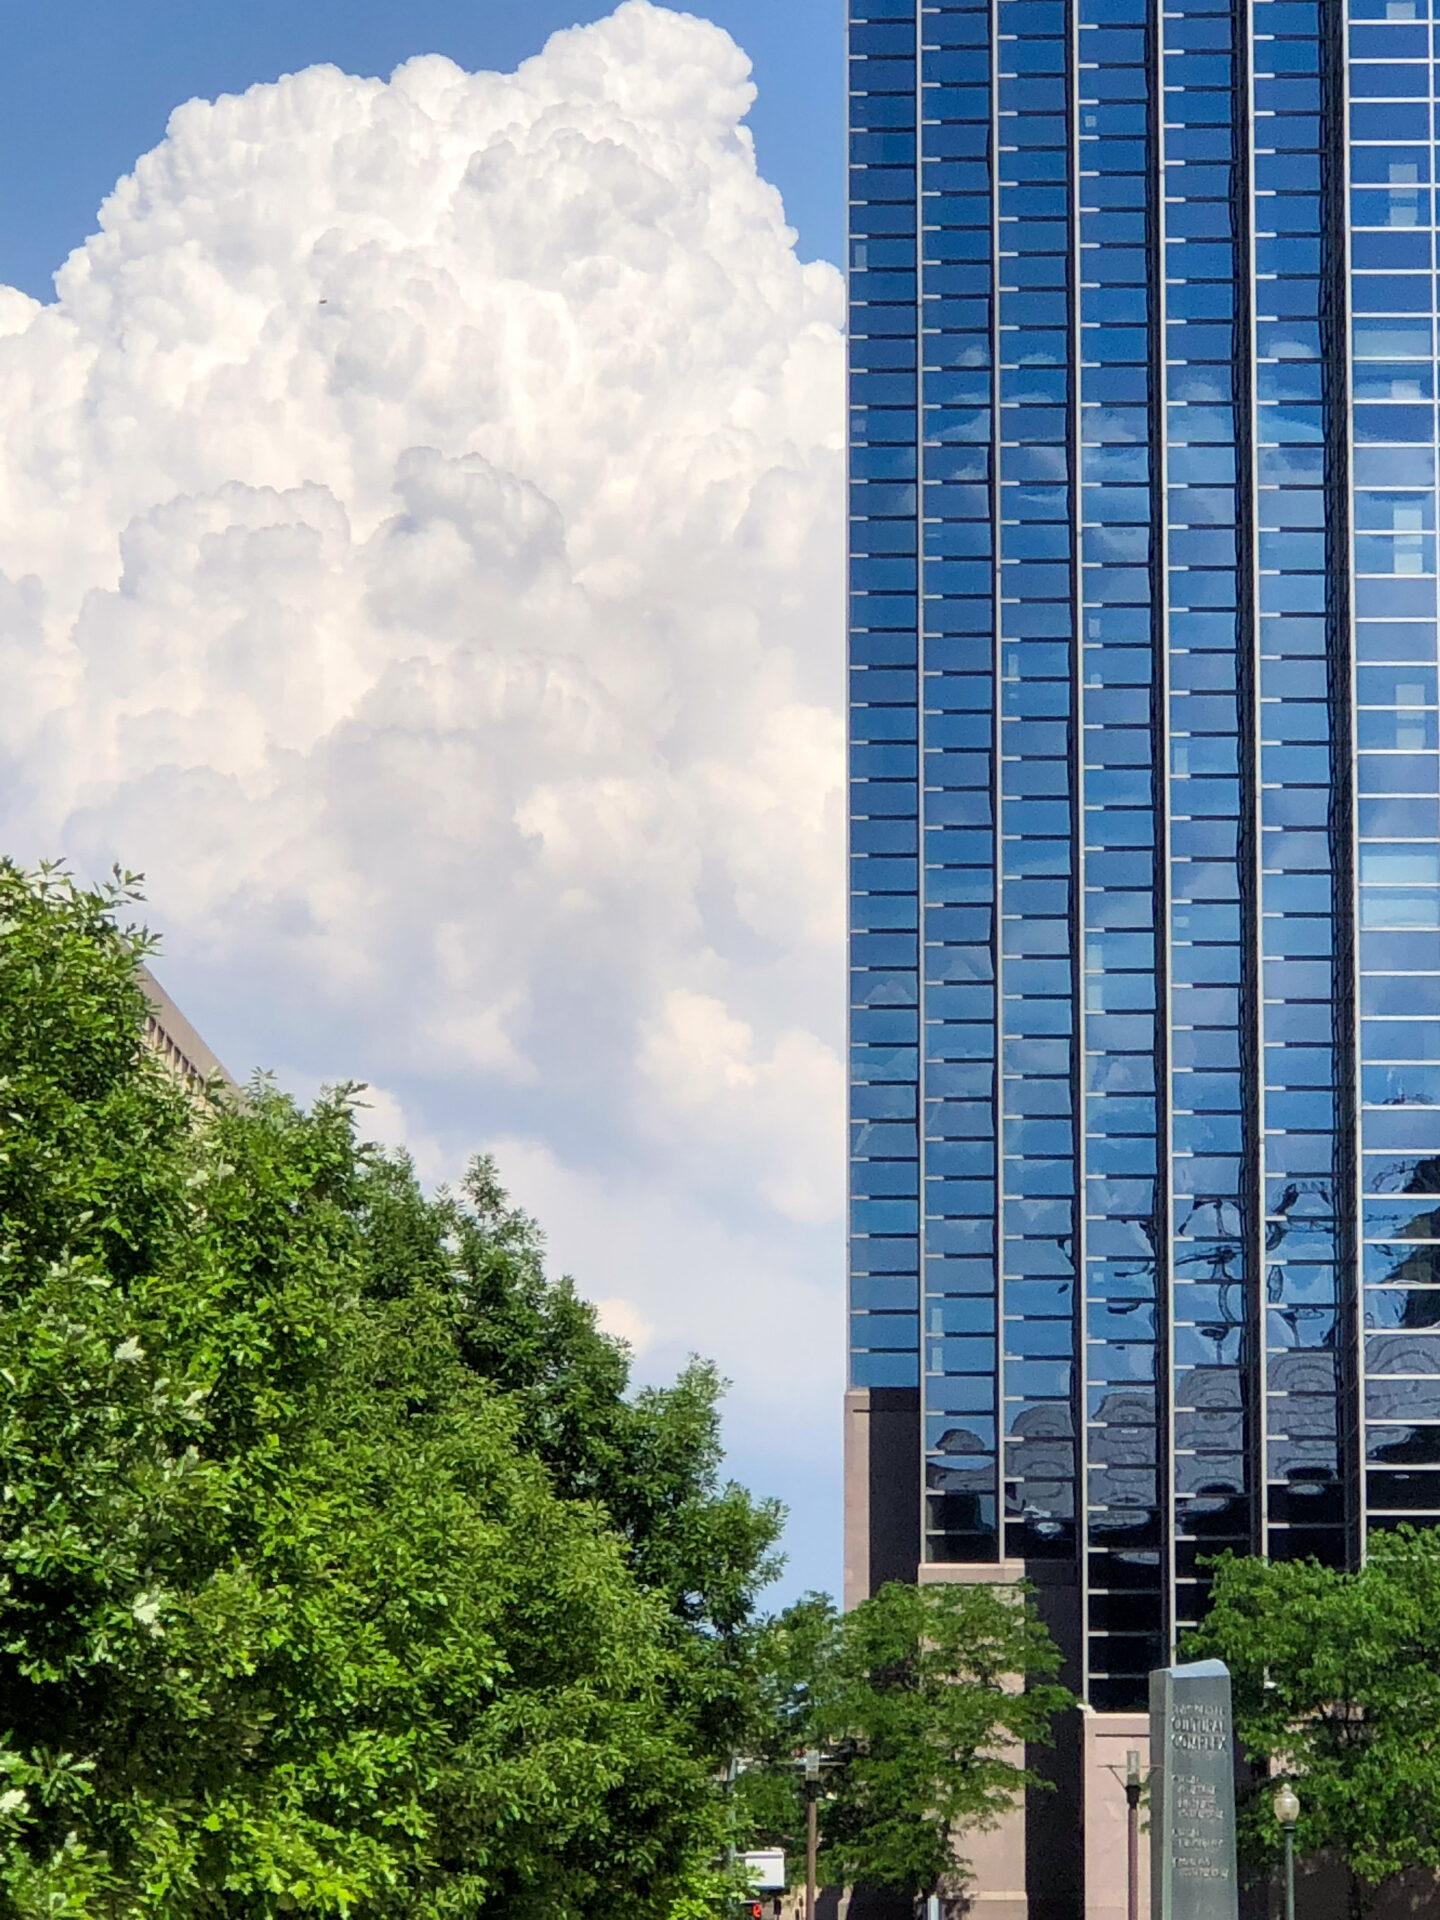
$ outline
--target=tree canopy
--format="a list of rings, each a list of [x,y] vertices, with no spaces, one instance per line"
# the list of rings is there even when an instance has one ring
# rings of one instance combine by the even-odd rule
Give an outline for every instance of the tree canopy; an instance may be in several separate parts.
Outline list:
[[[1216,1563],[1211,1610],[1202,1626],[1186,1639],[1187,1656],[1222,1658],[1231,1670],[1237,1742],[1259,1770],[1240,1807],[1242,1844],[1253,1863],[1268,1866],[1278,1855],[1280,1840],[1270,1804],[1279,1777],[1294,1782],[1302,1805],[1296,1843],[1302,1855],[1327,1849],[1340,1857],[1355,1878],[1357,1906],[1375,1886],[1413,1866],[1440,1870],[1440,1534],[1406,1528],[1371,1536],[1366,1564],[1352,1574],[1307,1561],[1277,1562],[1222,1556]]]
[[[723,1757],[748,1722],[757,1597],[781,1564],[774,1552],[783,1518],[778,1502],[753,1499],[741,1486],[720,1481],[719,1407],[724,1385],[711,1363],[693,1359],[670,1387],[629,1392],[629,1357],[622,1343],[604,1335],[570,1279],[545,1273],[542,1235],[534,1222],[511,1206],[488,1157],[473,1161],[459,1195],[424,1196],[404,1158],[369,1157],[361,1232],[370,1288],[379,1297],[436,1287],[454,1302],[457,1345],[464,1363],[502,1392],[518,1421],[517,1442],[545,1464],[553,1485],[567,1498],[598,1504],[625,1544],[627,1562],[638,1583],[664,1600],[671,1644],[687,1667],[687,1698],[706,1750]]]
[[[0,866],[0,1914],[82,1920],[362,1913],[366,1916],[656,1917],[693,1910],[720,1834],[714,1769],[753,1703],[754,1598],[768,1575],[779,1512],[720,1482],[714,1373],[697,1364],[668,1390],[631,1393],[627,1358],[567,1283],[546,1277],[539,1238],[480,1161],[460,1194],[424,1195],[407,1161],[361,1143],[354,1088],[324,1096],[308,1113],[261,1081],[239,1100],[193,1098],[145,1048],[129,882],[97,890]]]
[[[967,1878],[964,1833],[993,1826],[1026,1788],[1045,1785],[1016,1752],[1027,1744],[1050,1742],[1053,1716],[1074,1701],[1053,1679],[1062,1657],[1030,1602],[1028,1588],[941,1584],[925,1586],[890,1583],[842,1618],[824,1596],[811,1596],[773,1622],[761,1664],[771,1735],[740,1784],[747,1811],[762,1829],[795,1845],[802,1827],[793,1749],[814,1746],[826,1753],[820,1823],[828,1884],[853,1882],[919,1896]]]

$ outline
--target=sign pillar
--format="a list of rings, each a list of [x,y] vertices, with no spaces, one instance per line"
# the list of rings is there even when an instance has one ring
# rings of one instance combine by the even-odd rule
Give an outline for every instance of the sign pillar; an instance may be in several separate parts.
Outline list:
[[[1222,1661],[1208,1661],[1159,1669],[1150,1676],[1151,1756],[1151,1920],[1237,1920],[1238,1889],[1230,1677]]]

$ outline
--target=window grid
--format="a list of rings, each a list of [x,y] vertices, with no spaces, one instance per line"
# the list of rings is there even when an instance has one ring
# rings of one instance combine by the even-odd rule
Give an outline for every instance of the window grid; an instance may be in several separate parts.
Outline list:
[[[1355,732],[1357,783],[1362,1236],[1360,1329],[1364,1360],[1364,1488],[1368,1525],[1379,1528],[1440,1517],[1440,1411],[1434,1329],[1440,1321],[1433,1242],[1440,1220],[1427,1196],[1440,1187],[1440,1087],[1426,1057],[1440,1052],[1440,1028],[1425,1017],[1440,995],[1440,875],[1435,696],[1434,155],[1430,104],[1435,96],[1428,4],[1353,0],[1348,10],[1352,104],[1349,208],[1354,269],[1350,360],[1354,405]]]
[[[1227,1546],[1353,1562],[1363,1525],[1440,1518],[1440,695],[1436,640],[1435,80],[1429,0],[1348,0],[1345,24],[1303,0],[996,0],[963,6],[860,0],[851,6],[852,1379],[921,1397],[925,1554],[933,1560],[1070,1562],[1082,1583],[1086,1696],[1096,1708],[1139,1705],[1143,1673],[1204,1606],[1203,1557]]]

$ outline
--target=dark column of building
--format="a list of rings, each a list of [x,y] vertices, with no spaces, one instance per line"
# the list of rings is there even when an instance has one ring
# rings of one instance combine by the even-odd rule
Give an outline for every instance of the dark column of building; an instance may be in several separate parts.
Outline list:
[[[1315,22],[1319,76],[1316,123],[1321,243],[1319,333],[1325,436],[1326,697],[1330,720],[1332,784],[1326,822],[1334,875],[1331,1001],[1335,1009],[1335,1105],[1332,1204],[1335,1303],[1340,1322],[1334,1339],[1335,1451],[1316,1460],[1317,1514],[1332,1531],[1321,1550],[1325,1560],[1358,1566],[1363,1548],[1360,1313],[1358,998],[1357,988],[1354,610],[1350,558],[1352,529],[1350,440],[1349,267],[1346,164],[1346,25],[1340,5],[1316,5]]]
[[[1327,150],[1330,165],[1348,164],[1351,466],[1353,521],[1354,730],[1356,769],[1362,1301],[1352,1332],[1361,1347],[1365,1467],[1352,1489],[1362,1503],[1352,1550],[1369,1530],[1440,1519],[1440,1016],[1440,851],[1437,847],[1436,494],[1433,102],[1430,9],[1422,0],[1349,0],[1344,67],[1344,142]]]
[[[995,36],[989,0],[916,14],[921,129],[920,190],[922,619],[921,912],[923,1338],[926,1558],[938,1562],[994,1561],[1000,1551],[997,1235],[997,985],[1002,963],[997,899],[998,761],[994,750],[998,669],[995,620],[997,509],[992,442],[997,403],[994,282],[995,204],[992,189]]]
[[[1082,1920],[1084,1904],[1084,1821],[1081,1756],[1081,1714],[1077,1710],[1057,1717],[1053,1746],[1027,1749],[1026,1762],[1049,1786],[1026,1795],[1026,1881],[1029,1920]],[[1027,1564],[1026,1572],[1035,1587],[1035,1608],[1066,1656],[1060,1680],[1078,1695],[1083,1692],[1081,1592],[1074,1565],[1056,1561]]]
[[[850,1350],[853,1387],[919,1391],[918,912],[918,561],[917,83],[914,0],[876,0],[850,8],[849,336],[850,1002]],[[918,1456],[907,1465],[906,1494],[919,1507]]]
[[[1171,844],[1171,1345],[1174,1626],[1182,1631],[1203,1609],[1205,1558],[1226,1547],[1248,1552],[1257,1539],[1252,1464],[1258,1288],[1255,1193],[1258,1158],[1254,1017],[1258,999],[1252,841],[1246,816],[1254,786],[1248,661],[1251,631],[1249,420],[1245,259],[1248,249],[1245,18],[1229,0],[1189,0],[1162,15],[1163,115],[1167,628],[1169,767],[1162,769]]]
[[[1348,904],[1352,858],[1348,556],[1348,430],[1344,373],[1345,277],[1336,257],[1336,184],[1329,143],[1344,121],[1336,98],[1335,45],[1315,1],[1252,0],[1254,487],[1257,576],[1255,751],[1259,770],[1257,856],[1264,997],[1255,1020],[1263,1046],[1263,1164],[1258,1191],[1266,1250],[1258,1336],[1262,1359],[1264,1448],[1255,1477],[1264,1500],[1264,1550],[1277,1558],[1314,1557],[1343,1565],[1347,1548],[1339,1445],[1344,1338],[1337,1336],[1353,1183],[1351,1046],[1354,953]]]
[[[1158,35],[1145,0],[1077,0],[1075,100],[1079,252],[1078,427],[1081,531],[1079,686],[1084,928],[1079,1017],[1084,1062],[1083,1415],[1086,1464],[1081,1571],[1087,1587],[1086,1697],[1100,1710],[1132,1708],[1145,1697],[1145,1675],[1164,1643],[1166,1578],[1162,1448],[1167,1210],[1164,1196],[1166,835],[1163,805],[1165,756],[1163,434],[1156,434],[1163,332],[1156,280],[1160,248]]]

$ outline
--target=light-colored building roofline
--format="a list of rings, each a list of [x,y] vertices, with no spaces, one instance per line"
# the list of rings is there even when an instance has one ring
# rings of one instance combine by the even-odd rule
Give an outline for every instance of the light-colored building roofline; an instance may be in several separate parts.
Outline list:
[[[139,983],[150,1005],[150,1012],[146,1027],[146,1039],[169,1069],[188,1086],[199,1089],[217,1077],[227,1088],[238,1091],[237,1083],[148,969],[142,965],[138,971]]]

